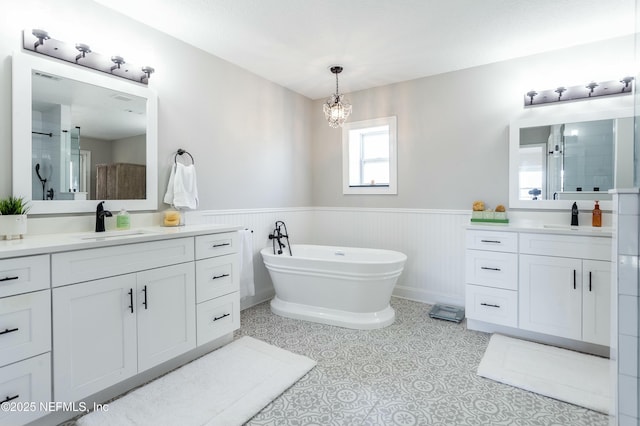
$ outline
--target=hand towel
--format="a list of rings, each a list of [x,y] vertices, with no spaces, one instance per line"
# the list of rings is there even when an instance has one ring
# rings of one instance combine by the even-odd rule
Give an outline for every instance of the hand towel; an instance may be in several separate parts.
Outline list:
[[[176,168],[176,164],[174,163],[171,168],[171,171],[167,188],[164,198],[164,203],[172,205],[173,204],[174,194],[174,185]]]
[[[255,290],[253,266],[253,249],[252,232],[249,230],[239,230],[240,240],[240,260],[239,264],[240,276],[240,297],[241,299],[246,297],[255,295]]]
[[[196,209],[199,203],[196,179],[195,167],[193,164],[189,165],[184,165],[180,163],[175,163],[175,170],[173,190],[173,205],[179,209],[181,208]]]

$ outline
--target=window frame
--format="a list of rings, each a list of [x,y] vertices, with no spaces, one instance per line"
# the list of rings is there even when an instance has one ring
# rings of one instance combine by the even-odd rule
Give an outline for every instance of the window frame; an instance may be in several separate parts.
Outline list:
[[[397,120],[396,116],[390,116],[366,120],[343,123],[342,132],[343,187],[343,194],[380,194],[397,195]],[[349,135],[350,131],[380,127],[382,126],[388,126],[389,154],[389,185],[373,185],[351,186],[349,182],[350,172],[350,165],[349,150],[350,144]]]

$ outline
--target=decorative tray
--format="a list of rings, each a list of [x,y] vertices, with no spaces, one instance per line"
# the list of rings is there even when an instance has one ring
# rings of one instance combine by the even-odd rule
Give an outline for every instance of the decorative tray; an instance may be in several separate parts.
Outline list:
[[[509,219],[494,219],[474,218],[470,218],[471,222],[475,222],[494,223],[509,223]]]
[[[464,318],[465,313],[464,308],[448,305],[439,304],[435,304],[429,313],[429,317],[433,318],[451,321],[458,323],[462,321]]]

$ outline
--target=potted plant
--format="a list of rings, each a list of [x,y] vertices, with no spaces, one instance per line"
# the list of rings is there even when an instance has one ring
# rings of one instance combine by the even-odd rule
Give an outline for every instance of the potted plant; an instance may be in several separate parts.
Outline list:
[[[27,213],[30,207],[27,204],[23,197],[19,197],[9,196],[10,197],[0,199],[0,237],[4,237],[5,239],[9,239],[16,235],[22,238],[27,231]]]

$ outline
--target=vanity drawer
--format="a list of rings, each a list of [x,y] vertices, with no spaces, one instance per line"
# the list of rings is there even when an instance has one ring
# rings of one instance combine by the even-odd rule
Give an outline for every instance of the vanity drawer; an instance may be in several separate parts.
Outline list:
[[[612,256],[611,247],[611,238],[605,237],[579,236],[531,233],[520,233],[520,253],[562,257],[578,258],[610,261]]]
[[[239,272],[238,253],[200,260],[196,261],[196,301],[198,303],[240,290],[239,289]]]
[[[478,250],[466,250],[465,263],[466,261],[466,269],[465,274],[467,283],[491,287],[515,290],[518,288],[518,255],[514,253],[509,253]]]
[[[466,235],[466,249],[472,249],[505,252],[517,252],[518,246],[518,234],[514,232],[488,231],[481,230],[467,230]]]
[[[49,255],[39,255],[37,256],[31,256],[0,260],[0,297],[4,297],[22,293],[30,292],[45,289],[50,287],[49,263]]]
[[[191,237],[113,246],[77,251],[58,253],[52,254],[52,283],[53,287],[103,278],[186,262],[194,260],[194,241]]]
[[[201,259],[219,256],[239,252],[239,237],[238,232],[230,232],[206,235],[196,237],[195,248],[196,259]]]
[[[10,401],[5,403],[9,408],[28,407],[28,409],[18,411],[0,410],[0,426],[12,426],[25,424],[50,413],[46,410],[40,410],[40,403],[47,403],[51,401],[51,372],[50,353],[46,353],[8,366],[0,368],[0,400],[5,401],[10,398]]]
[[[467,318],[510,327],[517,327],[518,312],[517,307],[518,300],[517,291],[493,288],[467,284],[466,286],[465,307],[465,311]]]
[[[224,296],[201,303],[197,305],[197,345],[199,346],[222,336],[239,328],[240,326],[240,306],[239,293],[235,292]]]
[[[5,365],[29,357],[49,351],[51,347],[51,303],[50,290],[44,290],[30,293],[0,299],[0,365]]]

